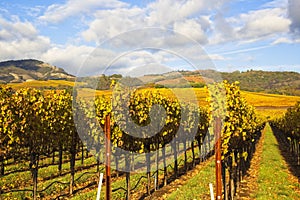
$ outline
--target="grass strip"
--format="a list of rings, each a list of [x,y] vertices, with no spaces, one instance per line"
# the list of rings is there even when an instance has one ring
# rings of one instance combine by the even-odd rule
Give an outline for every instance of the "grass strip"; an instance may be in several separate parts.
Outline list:
[[[263,146],[263,150],[261,162],[259,170],[258,179],[258,188],[257,192],[254,197],[254,198],[258,200],[260,199],[264,200],[273,199],[282,199],[280,200],[286,199],[290,200],[291,199],[300,199],[300,194],[296,193],[295,188],[299,187],[299,183],[293,183],[289,178],[289,173],[287,165],[284,160],[280,152],[278,147],[278,143],[269,125],[267,125],[265,132],[265,138]]]
[[[182,185],[180,183],[180,179],[178,179],[178,187],[176,190],[166,197],[166,199],[172,200],[199,199],[206,199],[208,198],[210,194],[209,187],[209,183],[213,183],[214,185],[215,179],[215,161],[214,159],[207,164],[207,165],[200,169],[198,173],[189,180]]]

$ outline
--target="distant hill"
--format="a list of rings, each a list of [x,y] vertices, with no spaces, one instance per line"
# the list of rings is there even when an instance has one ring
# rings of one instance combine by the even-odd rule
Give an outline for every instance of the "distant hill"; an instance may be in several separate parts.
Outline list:
[[[74,80],[75,78],[74,76],[67,73],[62,69],[44,62],[37,60],[31,59],[28,59],[24,60],[14,60],[2,62],[0,62],[0,83],[17,83],[30,81],[37,80]]]
[[[178,87],[176,88],[194,87],[199,88],[204,87],[206,83],[208,83],[212,82],[212,79],[204,76],[200,76],[199,72],[191,71],[172,71],[174,72],[170,72],[162,74],[155,74],[145,75],[138,78],[146,84],[150,85],[152,84],[156,87],[168,87],[173,88]]]
[[[228,82],[233,82],[238,81],[242,90],[250,91],[255,92],[261,92],[277,94],[294,95],[300,96],[300,74],[296,72],[276,72],[256,70],[251,70],[244,72],[237,71],[233,72],[219,72],[212,70],[198,70],[196,71],[185,71],[171,72],[163,74],[158,74],[146,75],[139,78],[145,83],[151,82],[157,87],[203,87],[207,83],[209,83],[216,79],[221,80],[221,79],[230,81]]]
[[[272,93],[276,94],[295,95],[300,96],[300,74],[296,72],[282,72],[260,71],[250,70],[245,72],[241,72],[237,71],[229,73],[222,72],[222,77],[230,82],[236,81],[240,81],[240,86],[242,90],[258,92]]]
[[[219,72],[212,70],[198,70],[196,71],[174,71],[162,74],[157,74],[145,75],[137,78],[123,77],[119,74],[108,76],[103,75],[98,77],[78,77],[77,81],[81,81],[85,83],[85,87],[90,87],[100,89],[109,89],[112,80],[127,82],[134,85],[144,85],[147,87],[168,87],[172,88],[177,87],[204,87],[207,83],[211,83],[216,78],[230,81],[231,82],[239,81],[241,89],[248,91],[300,96],[300,74],[296,72],[278,72],[255,70],[249,70],[245,72],[236,71],[232,72]],[[67,73],[61,68],[56,67],[41,61],[32,59],[25,60],[16,60],[0,62],[0,83],[21,83],[36,80],[67,80],[74,81],[75,77]],[[97,83],[97,88],[92,85]]]

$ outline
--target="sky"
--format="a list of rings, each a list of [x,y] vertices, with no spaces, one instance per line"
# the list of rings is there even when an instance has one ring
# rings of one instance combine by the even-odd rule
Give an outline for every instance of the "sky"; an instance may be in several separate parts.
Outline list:
[[[35,0],[12,0],[8,1],[0,0],[0,61],[31,58],[41,60],[64,69],[69,73],[76,75],[94,75],[98,73],[112,73],[133,74],[154,73],[160,70],[203,69],[215,69],[221,71],[271,70],[278,71],[295,71],[300,72],[300,31],[300,0],[209,0],[159,0],[155,1],[147,0],[58,0],[39,1]]]

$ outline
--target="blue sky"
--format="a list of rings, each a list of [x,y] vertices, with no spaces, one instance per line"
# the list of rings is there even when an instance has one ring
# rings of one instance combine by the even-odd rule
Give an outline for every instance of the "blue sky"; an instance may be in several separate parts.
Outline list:
[[[127,74],[131,71],[140,68],[151,68],[155,63],[167,66],[171,69],[193,69],[188,63],[193,64],[199,69],[212,68],[222,71],[229,71],[254,69],[284,71],[300,71],[300,13],[300,0],[262,0],[258,1],[248,0],[159,0],[155,1],[145,0],[123,0],[51,0],[47,1],[25,0],[11,0],[9,1],[0,1],[0,61],[15,59],[35,58],[63,68],[68,72],[74,74],[93,74],[103,71],[110,64],[110,72]],[[181,59],[191,60],[186,62]],[[155,29],[144,29],[150,27]]]

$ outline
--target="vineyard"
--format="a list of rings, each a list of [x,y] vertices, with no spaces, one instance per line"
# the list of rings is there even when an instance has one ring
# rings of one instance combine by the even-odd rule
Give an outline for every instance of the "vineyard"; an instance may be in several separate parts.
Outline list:
[[[272,121],[271,125],[275,132],[281,134],[276,134],[279,138],[285,145],[288,148],[294,159],[297,163],[297,165],[300,165],[300,125],[299,121],[300,117],[300,102],[299,102],[293,107],[288,109],[284,116],[275,120]]]
[[[259,101],[251,101],[250,93],[241,92],[237,84],[224,81],[200,92],[196,92],[197,102],[180,101],[166,89],[146,89],[128,90],[117,85],[113,92],[99,93],[93,99],[88,90],[74,91],[64,89],[58,90],[42,90],[30,88],[21,88],[0,87],[0,105],[1,109],[0,122],[0,199],[57,199],[61,198],[88,199],[94,199],[100,173],[105,173],[105,147],[108,141],[111,146],[111,159],[110,164],[112,171],[111,177],[112,199],[144,199],[167,187],[184,175],[201,165],[211,166],[213,171],[212,158],[215,152],[215,144],[218,139],[218,119],[225,119],[219,122],[222,127],[220,135],[223,199],[235,199],[242,181],[248,173],[254,153],[260,140],[267,121],[271,117],[258,115],[252,104],[258,107],[265,107],[269,105],[267,100],[271,95],[267,95]],[[280,95],[274,95],[278,100],[278,108],[273,107],[267,115],[272,115],[271,127],[277,130],[283,143],[289,147],[291,152],[300,165],[299,128],[300,104],[288,109],[285,115],[278,119],[274,116],[278,109],[283,113],[282,109],[290,106],[300,98],[295,97],[287,103]],[[110,140],[106,141],[104,133],[107,129],[107,115],[109,117]],[[203,198],[208,198],[207,191],[203,191]],[[106,185],[103,185],[102,194],[104,194]],[[191,98],[185,93],[185,100]],[[208,187],[208,183],[203,183],[204,187]]]

